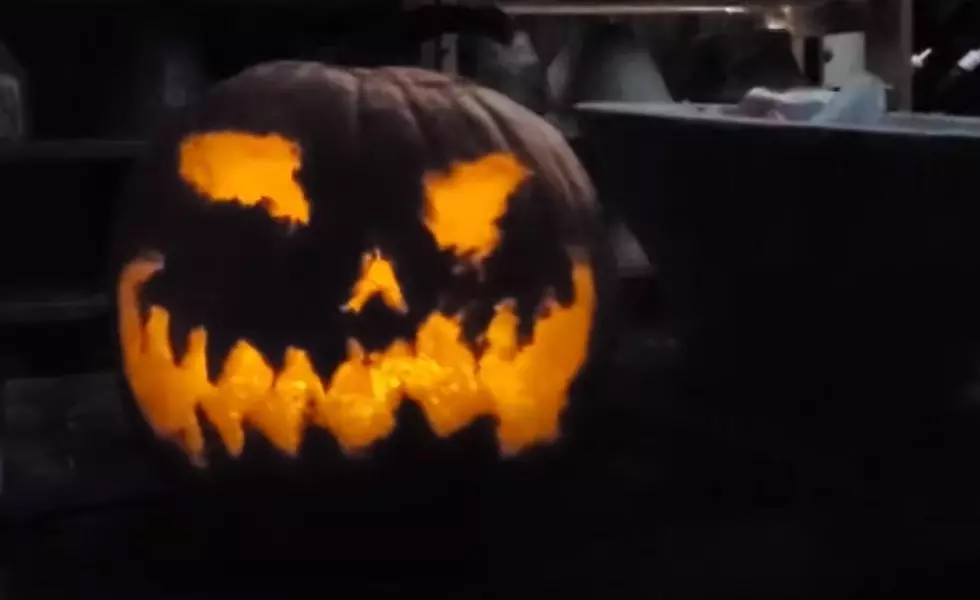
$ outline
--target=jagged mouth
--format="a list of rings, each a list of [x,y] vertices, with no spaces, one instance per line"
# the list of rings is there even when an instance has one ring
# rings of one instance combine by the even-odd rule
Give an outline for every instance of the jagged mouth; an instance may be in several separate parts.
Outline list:
[[[511,302],[499,302],[480,340],[481,351],[476,353],[463,334],[463,316],[433,312],[419,324],[412,337],[396,338],[380,350],[368,350],[355,339],[349,339],[345,358],[328,374],[317,369],[305,348],[287,345],[280,361],[273,365],[256,346],[243,339],[236,340],[216,371],[208,362],[208,331],[202,325],[189,330],[183,354],[176,353],[171,339],[170,312],[156,303],[140,310],[140,288],[164,267],[162,257],[140,257],[129,262],[121,272],[118,288],[119,327],[125,374],[141,413],[158,437],[174,442],[196,466],[206,465],[205,418],[229,457],[239,457],[245,449],[247,425],[283,454],[296,456],[310,427],[328,431],[346,454],[359,454],[394,432],[399,404],[411,399],[419,406],[434,435],[448,438],[484,416],[495,419],[498,447],[505,456],[556,438],[571,383],[585,362],[595,302],[592,269],[585,263],[572,264],[574,301],[564,307],[552,299],[544,314],[535,321],[531,342],[521,343],[520,320]],[[356,310],[357,285],[346,310]],[[381,293],[362,286],[361,292],[370,296]],[[389,297],[386,303],[399,308],[398,297]],[[209,367],[219,375],[210,378]]]

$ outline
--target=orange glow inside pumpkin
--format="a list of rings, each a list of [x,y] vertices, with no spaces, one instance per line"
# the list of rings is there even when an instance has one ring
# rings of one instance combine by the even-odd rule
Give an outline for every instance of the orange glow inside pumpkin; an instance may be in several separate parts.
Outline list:
[[[527,169],[510,153],[491,153],[474,161],[457,163],[446,172],[427,173],[423,179],[426,201],[426,211],[424,222],[441,249],[453,251],[457,256],[478,262],[490,255],[500,243],[500,232],[496,222],[508,211],[508,204],[511,196],[528,174]]]
[[[310,219],[310,204],[303,190],[295,178],[295,173],[300,169],[302,156],[300,145],[277,134],[259,135],[243,132],[222,131],[189,135],[181,142],[179,150],[179,173],[181,178],[199,193],[214,202],[230,202],[248,206],[261,206],[270,216],[300,225],[308,224]]]
[[[589,266],[576,264],[573,271],[576,302],[567,308],[549,301],[548,313],[536,321],[532,343],[517,346],[517,317],[509,303],[500,304],[485,334],[487,349],[479,358],[461,341],[461,318],[434,313],[420,326],[414,340],[397,340],[382,352],[365,353],[355,341],[350,341],[348,358],[326,377],[315,372],[304,349],[287,348],[282,370],[276,374],[258,350],[245,340],[239,340],[225,360],[217,382],[208,381],[206,365],[207,330],[201,326],[190,332],[186,354],[177,363],[168,336],[170,315],[164,307],[152,305],[145,323],[139,318],[137,294],[141,285],[163,266],[161,261],[139,258],[125,267],[119,282],[120,322],[125,372],[145,418],[160,437],[177,440],[192,459],[201,462],[205,443],[195,410],[199,405],[217,431],[228,453],[236,457],[244,450],[244,423],[250,424],[278,449],[292,455],[298,451],[307,425],[328,429],[346,451],[356,452],[389,435],[394,427],[394,412],[406,396],[419,403],[436,436],[449,436],[482,415],[496,416],[499,445],[504,454],[515,453],[534,443],[552,440],[558,433],[559,418],[567,399],[568,387],[586,358],[594,302],[593,277]]]
[[[365,304],[373,297],[378,296],[388,308],[401,313],[406,313],[408,308],[396,276],[393,264],[382,256],[379,250],[375,250],[362,256],[361,273],[359,279],[355,282],[351,297],[345,305],[343,305],[342,310],[356,313],[360,312]]]
[[[518,345],[518,320],[512,300],[499,303],[481,341],[485,350],[477,357],[462,339],[463,316],[432,312],[419,326],[413,339],[396,340],[382,351],[366,353],[355,339],[348,342],[348,357],[330,373],[317,373],[303,347],[287,348],[280,372],[275,372],[258,349],[241,338],[224,359],[216,382],[208,379],[206,357],[208,333],[202,325],[189,334],[186,354],[176,358],[169,340],[169,310],[152,304],[145,319],[140,318],[139,290],[164,264],[164,258],[135,258],[121,272],[117,287],[121,344],[125,375],[145,419],[159,437],[176,441],[196,465],[204,466],[205,441],[196,411],[199,407],[217,432],[228,454],[238,457],[244,449],[246,424],[259,431],[271,444],[286,454],[297,454],[308,427],[327,429],[346,452],[355,453],[388,436],[394,428],[396,407],[407,398],[418,403],[436,435],[446,438],[485,414],[496,418],[499,447],[507,455],[556,437],[569,386],[586,359],[596,298],[592,270],[586,261],[573,261],[574,302],[564,307],[549,297],[541,303],[530,343]],[[496,222],[506,211],[508,199],[528,173],[513,156],[493,154],[423,178],[428,210],[424,222],[442,247],[453,248],[462,261],[489,255],[500,240]],[[375,294],[395,311],[408,310],[396,276],[396,266],[375,248],[363,257],[359,279],[353,283],[350,300],[339,309],[357,312]],[[210,182],[230,182],[204,190],[210,199],[267,197],[277,185],[287,197],[295,191],[284,183],[261,182],[253,192],[234,187],[248,180],[223,173],[216,162],[198,154],[196,165],[209,165]],[[264,202],[282,215],[303,192],[293,181],[300,194],[292,200]],[[193,139],[234,140],[224,134],[206,134]],[[226,158],[235,154],[219,144],[211,150]],[[281,155],[270,151],[265,154],[282,169]],[[270,167],[254,165],[254,172],[281,173]],[[250,158],[263,155],[261,150],[242,154]]]

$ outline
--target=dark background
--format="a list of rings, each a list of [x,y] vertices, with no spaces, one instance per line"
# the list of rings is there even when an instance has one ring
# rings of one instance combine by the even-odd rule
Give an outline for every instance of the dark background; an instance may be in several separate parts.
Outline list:
[[[120,415],[104,274],[114,206],[141,141],[165,116],[165,65],[179,65],[187,94],[259,60],[292,57],[316,58],[344,64],[414,64],[429,18],[412,25],[392,6],[363,7],[186,5],[155,9],[146,4],[100,4],[0,8],[0,37],[28,74],[31,138],[21,143],[0,143],[0,347],[3,410],[2,578],[8,598],[65,597],[205,598],[252,592],[282,596],[416,593],[455,598],[510,597],[531,591],[592,597],[729,598],[799,598],[970,595],[980,554],[980,462],[974,441],[980,434],[969,410],[941,420],[932,417],[951,399],[940,394],[894,408],[872,396],[849,395],[814,424],[799,409],[825,381],[791,381],[787,360],[722,378],[716,365],[695,370],[674,334],[679,307],[664,304],[654,279],[623,279],[619,331],[605,367],[584,386],[582,402],[597,409],[571,445],[518,464],[432,464],[407,473],[348,471],[312,496],[291,490],[235,489],[233,495],[263,508],[259,522],[230,510],[228,497],[183,493],[147,459]],[[799,189],[824,171],[793,166],[799,176],[753,205],[769,212],[737,208],[757,182],[736,177],[740,167],[766,160],[769,138],[754,141],[760,154],[714,151],[729,180],[690,167],[703,153],[689,131],[669,139],[689,139],[673,172],[690,173],[689,188],[670,180],[678,199],[708,178],[728,182],[698,196],[706,211],[719,210],[726,218],[725,242],[739,244],[738,231],[776,230],[787,223],[773,206],[801,203]],[[599,182],[602,201],[615,197],[597,172],[608,140],[575,140]],[[895,167],[892,161],[848,172],[846,162],[835,171],[840,181],[886,180]],[[962,206],[948,209],[949,223],[972,216],[967,179],[958,179]],[[889,202],[929,198],[928,184],[910,186],[888,195]],[[785,403],[761,406],[757,390],[771,390],[778,380]],[[752,344],[749,331],[742,346],[718,346],[732,363]],[[505,38],[499,19],[484,19],[474,28]],[[861,237],[869,248],[889,240],[871,226]],[[938,313],[967,315],[940,298],[927,306]],[[785,312],[783,318],[805,330],[810,314]],[[968,148],[945,158],[968,164],[976,149]],[[903,314],[912,332],[928,313]],[[844,223],[854,214],[843,208],[826,219]],[[923,206],[902,203],[909,223]],[[921,291],[928,285],[909,274],[908,289]],[[896,352],[866,340],[868,353]],[[763,319],[757,324],[772,336],[777,324]],[[863,207],[859,192],[840,196]],[[746,302],[766,302],[761,292]]]

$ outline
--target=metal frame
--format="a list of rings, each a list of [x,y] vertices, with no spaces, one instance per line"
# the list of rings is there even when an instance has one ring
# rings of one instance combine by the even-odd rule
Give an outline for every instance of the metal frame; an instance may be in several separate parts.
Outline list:
[[[749,0],[745,2],[730,0],[663,0],[612,2],[592,2],[533,0],[505,0],[497,4],[509,14],[525,16],[612,16],[690,14],[742,14],[758,12],[782,21],[802,39],[832,32],[861,31],[865,32],[866,64],[869,71],[883,78],[891,86],[890,107],[894,110],[912,110],[912,0]],[[442,67],[442,60],[434,63]]]

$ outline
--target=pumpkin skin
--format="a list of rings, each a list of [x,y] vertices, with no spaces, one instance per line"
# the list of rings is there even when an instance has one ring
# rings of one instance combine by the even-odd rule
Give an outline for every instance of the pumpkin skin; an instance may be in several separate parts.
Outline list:
[[[277,464],[318,462],[323,438],[343,457],[371,455],[409,428],[411,444],[462,439],[465,431],[489,427],[492,437],[479,443],[508,457],[558,439],[570,391],[590,360],[611,264],[590,180],[559,133],[539,117],[498,94],[463,80],[415,68],[341,69],[315,63],[279,62],[255,66],[216,86],[198,103],[184,110],[152,142],[137,168],[119,214],[114,267],[121,362],[137,420],[185,462],[211,470],[258,455],[275,457]],[[422,419],[404,417],[411,399]]]

